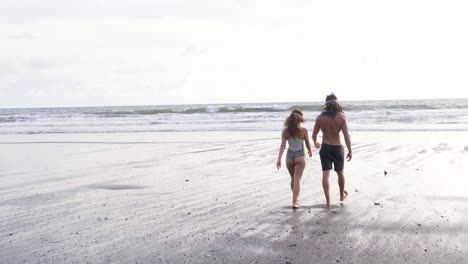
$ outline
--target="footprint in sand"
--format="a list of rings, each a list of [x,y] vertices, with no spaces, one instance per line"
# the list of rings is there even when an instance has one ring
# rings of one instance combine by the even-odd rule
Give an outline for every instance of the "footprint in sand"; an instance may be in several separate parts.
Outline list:
[[[141,189],[145,188],[145,186],[135,185],[117,184],[97,184],[88,186],[90,188],[100,189],[113,190],[124,190],[137,189]]]
[[[450,148],[448,144],[447,143],[444,143],[440,144],[434,147],[433,150],[436,151],[440,151],[449,150]]]
[[[393,147],[391,148],[386,150],[386,152],[392,152],[397,150],[401,148],[401,146],[395,146],[397,147]]]

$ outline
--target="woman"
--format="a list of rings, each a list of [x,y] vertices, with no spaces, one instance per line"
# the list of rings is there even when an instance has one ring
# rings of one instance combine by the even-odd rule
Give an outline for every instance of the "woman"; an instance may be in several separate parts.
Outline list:
[[[308,138],[308,132],[306,128],[301,127],[301,123],[305,122],[303,114],[299,109],[294,109],[284,123],[284,128],[281,137],[282,139],[277,162],[276,164],[278,169],[281,168],[281,159],[285,149],[287,140],[289,146],[286,158],[286,165],[291,177],[291,189],[293,192],[293,198],[292,203],[294,209],[299,208],[298,198],[300,191],[300,183],[305,166],[306,165],[304,149],[304,140],[308,151],[308,156],[312,157],[311,147]]]

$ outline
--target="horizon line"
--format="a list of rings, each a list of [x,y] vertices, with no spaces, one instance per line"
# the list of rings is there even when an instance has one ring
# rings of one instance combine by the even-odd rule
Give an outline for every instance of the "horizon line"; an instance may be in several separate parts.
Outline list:
[[[49,109],[58,108],[86,108],[109,107],[118,107],[141,106],[169,106],[192,105],[225,105],[248,104],[271,104],[278,103],[276,104],[287,103],[320,103],[323,101],[313,100],[308,101],[265,101],[261,102],[259,101],[255,102],[251,102],[221,103],[186,103],[164,104],[144,104],[122,105],[87,105],[65,106],[44,106],[22,107],[0,107],[0,109],[38,109],[51,108]],[[341,102],[348,102],[371,101],[407,101],[430,100],[459,100],[468,99],[468,98],[463,97],[461,98],[420,98],[398,99],[362,99],[338,100]]]

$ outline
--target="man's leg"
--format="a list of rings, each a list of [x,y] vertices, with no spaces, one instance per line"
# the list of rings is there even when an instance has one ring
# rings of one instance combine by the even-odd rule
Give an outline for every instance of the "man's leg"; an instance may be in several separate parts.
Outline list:
[[[326,200],[326,204],[327,208],[331,208],[330,196],[329,191],[329,180],[330,170],[326,170],[328,171],[323,171],[323,173],[322,184]]]
[[[343,201],[345,200],[348,195],[348,193],[345,189],[345,181],[344,172],[342,171],[337,171],[338,177],[338,181],[340,192],[340,200]]]

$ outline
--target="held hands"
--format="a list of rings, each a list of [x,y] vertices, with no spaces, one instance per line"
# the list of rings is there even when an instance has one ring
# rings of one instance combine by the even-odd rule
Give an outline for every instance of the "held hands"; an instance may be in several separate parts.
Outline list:
[[[315,146],[318,150],[321,146],[319,142],[315,142]]]
[[[348,162],[351,161],[352,157],[352,152],[348,152],[347,157],[346,158]]]
[[[282,168],[281,167],[281,161],[279,158],[276,163],[277,170],[278,169]]]
[[[310,159],[312,156],[312,152],[310,151],[308,151],[308,155]]]

